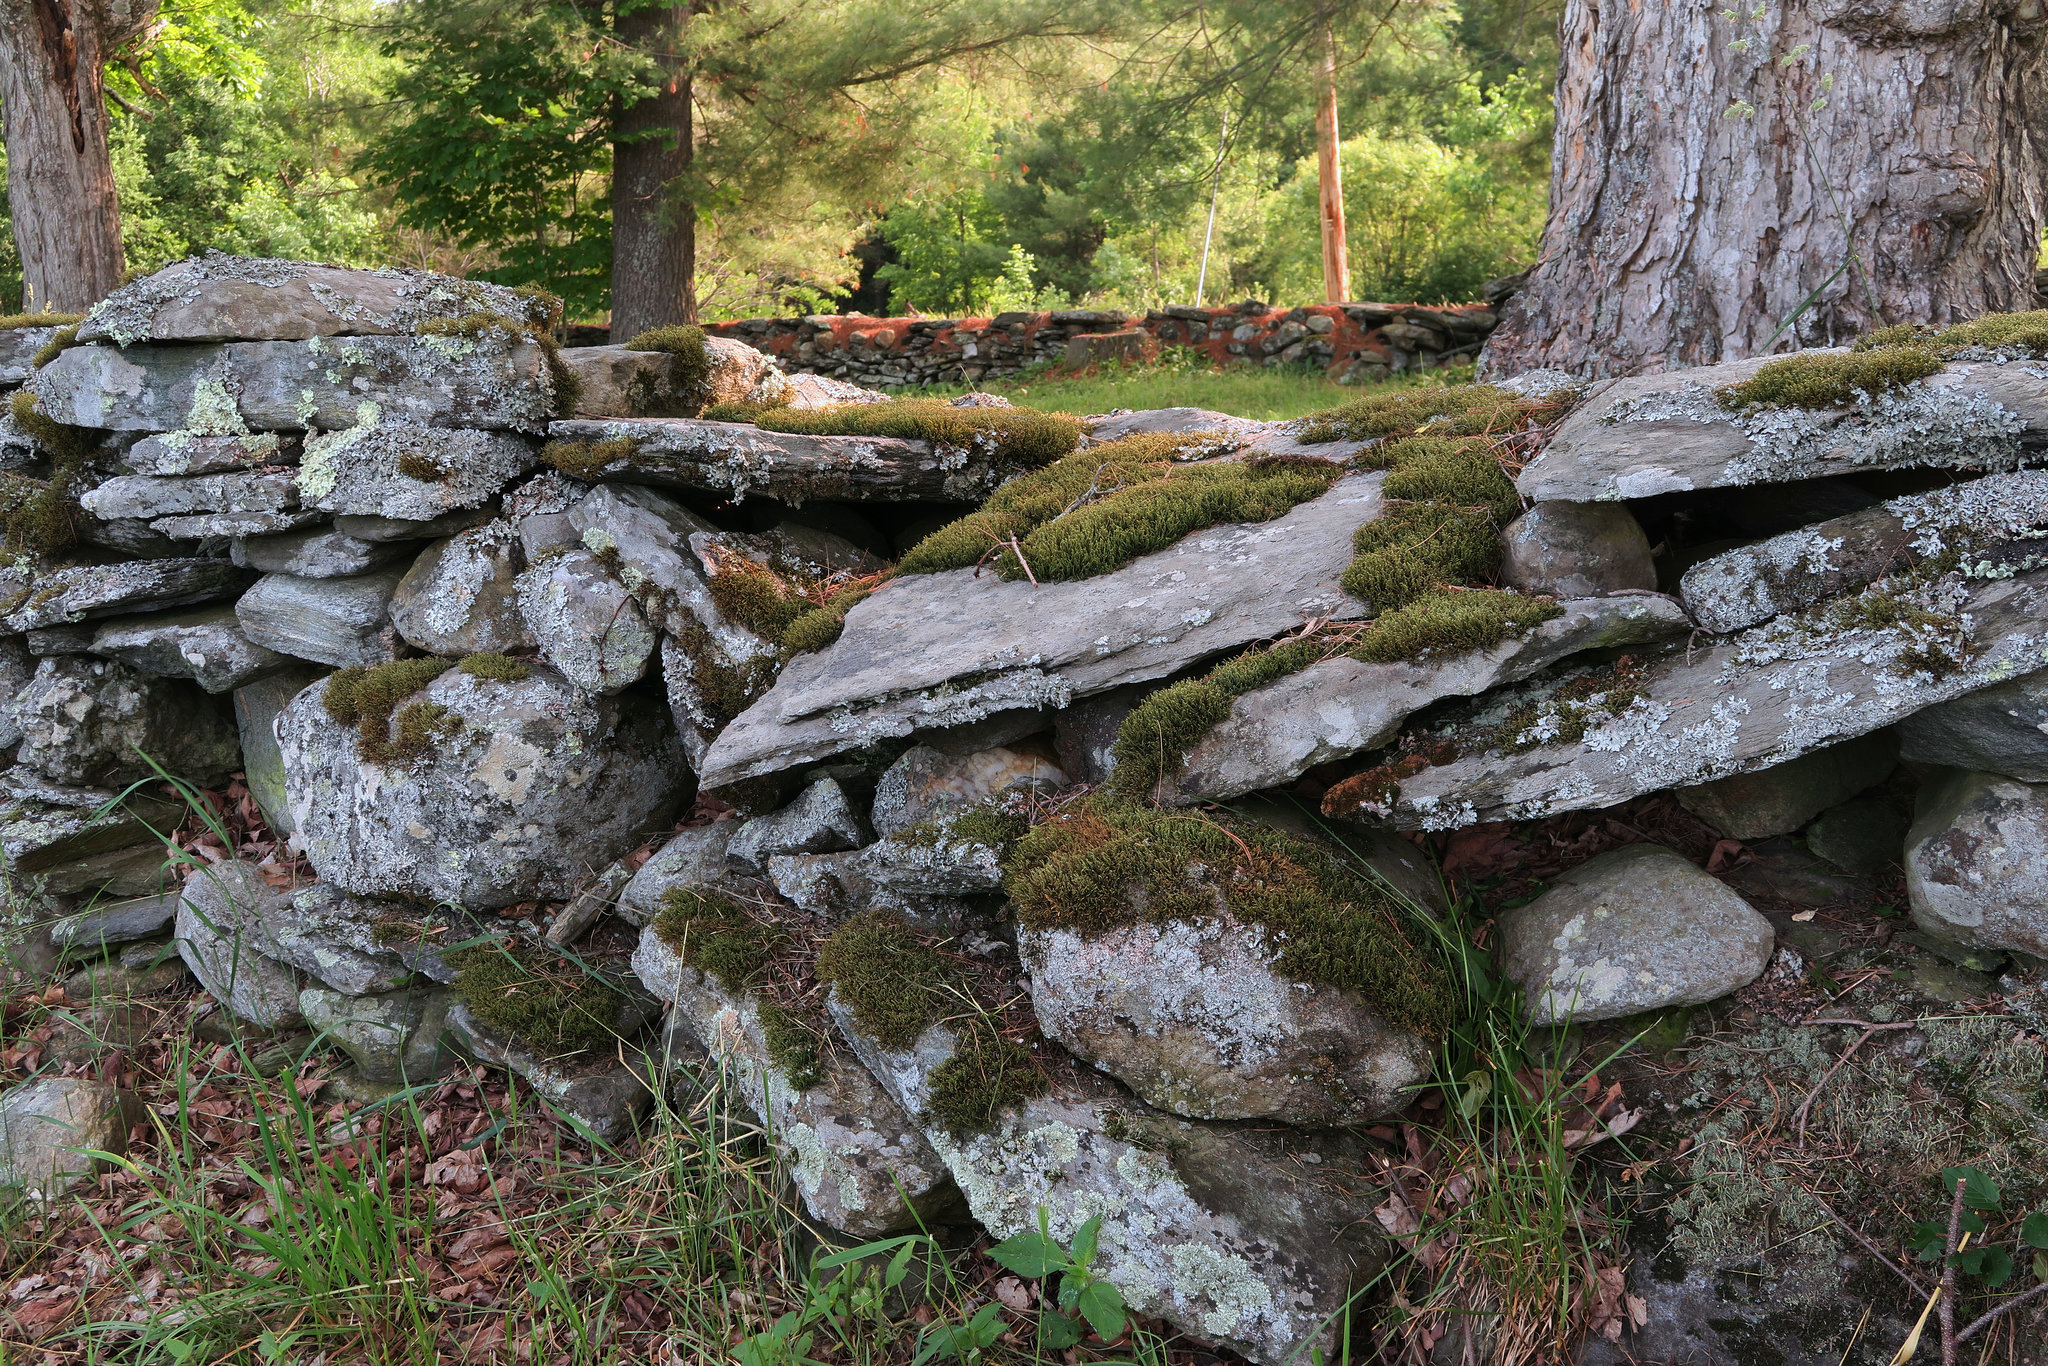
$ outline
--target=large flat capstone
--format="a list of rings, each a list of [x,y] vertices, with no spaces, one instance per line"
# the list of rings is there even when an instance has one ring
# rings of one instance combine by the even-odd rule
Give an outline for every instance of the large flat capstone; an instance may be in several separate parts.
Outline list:
[[[1355,618],[1365,613],[1337,584],[1353,555],[1352,533],[1381,510],[1380,474],[1343,477],[1329,492],[1269,522],[1211,527],[1107,575],[1071,582],[1034,585],[961,570],[897,579],[851,610],[841,639],[823,652],[793,658],[773,688],[719,735],[702,762],[708,788],[775,773],[874,741],[972,722],[1005,710],[1064,707],[1076,699],[1127,684],[1158,679],[1211,655],[1282,634],[1315,617]]]

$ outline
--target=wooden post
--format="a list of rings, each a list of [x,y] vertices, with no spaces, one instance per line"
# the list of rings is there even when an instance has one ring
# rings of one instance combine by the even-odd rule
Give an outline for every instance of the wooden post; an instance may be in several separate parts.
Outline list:
[[[1319,106],[1317,114],[1319,189],[1325,303],[1340,303],[1348,300],[1349,278],[1340,159],[1336,78],[1336,47],[1333,29],[1326,17],[1322,27]]]

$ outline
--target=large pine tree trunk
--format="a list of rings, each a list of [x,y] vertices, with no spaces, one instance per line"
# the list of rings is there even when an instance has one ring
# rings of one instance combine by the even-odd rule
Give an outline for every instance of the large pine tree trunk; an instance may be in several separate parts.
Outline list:
[[[124,267],[119,210],[108,149],[103,64],[108,55],[140,33],[155,17],[156,0],[0,0],[0,131],[7,153],[7,187],[16,244],[23,265],[25,308],[80,312],[119,285]]]
[[[614,341],[622,343],[650,328],[696,321],[697,303],[694,290],[696,213],[692,204],[672,191],[672,183],[690,169],[693,151],[691,84],[677,49],[691,9],[683,0],[622,13],[616,21],[616,35],[627,45],[654,58],[669,77],[653,95],[621,108],[615,118],[612,193],[613,239],[611,328]]]
[[[1708,0],[1569,0],[1563,20],[1551,205],[1539,263],[1482,354],[1482,375],[1504,375],[1546,365],[1593,376],[1641,373],[1761,354],[1774,331],[1818,288],[1819,298],[1769,350],[1835,343],[1877,325],[1908,321],[1945,322],[2035,306],[2034,270],[2043,224],[2044,22],[2042,0],[1776,0],[1733,17]]]

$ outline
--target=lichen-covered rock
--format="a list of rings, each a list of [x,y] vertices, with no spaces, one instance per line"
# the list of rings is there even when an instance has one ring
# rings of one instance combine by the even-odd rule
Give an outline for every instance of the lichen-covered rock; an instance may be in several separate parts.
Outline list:
[[[455,512],[478,508],[537,463],[537,447],[525,437],[498,431],[453,430],[412,420],[366,422],[334,431],[308,434],[295,485],[306,505],[339,514],[425,522]]]
[[[1890,572],[1951,556],[1994,564],[2004,546],[2025,555],[2028,543],[2048,528],[2048,471],[2024,471],[1988,476],[1943,489],[1903,497],[1793,530],[1715,556],[1687,569],[1679,593],[1700,627],[1716,633],[1738,630],[1858,589]]]
[[[632,968],[645,986],[670,1006],[685,1029],[736,1082],[739,1097],[761,1121],[788,1163],[805,1209],[826,1225],[857,1237],[876,1237],[926,1225],[959,1198],[950,1175],[912,1120],[857,1059],[777,1006],[765,1006],[751,991],[733,991],[681,960],[652,924],[643,930]]]
[[[232,342],[204,345],[75,346],[40,369],[31,384],[41,411],[62,424],[119,430],[216,436],[267,430],[330,432],[359,425],[415,423],[448,428],[543,431],[554,409],[553,385],[538,342],[496,328],[476,338],[376,336],[330,340]]]
[[[727,844],[727,861],[737,870],[757,876],[765,872],[770,856],[832,853],[857,848],[870,841],[865,822],[836,781],[828,777],[811,784],[797,799],[777,812],[745,821]]]
[[[1484,717],[1432,737],[1434,748],[1338,783],[1324,798],[1326,816],[1389,822],[1405,828],[1454,829],[1482,821],[1524,819],[1612,805],[1647,792],[1696,785],[1770,766],[1883,727],[1923,708],[2048,666],[2048,575],[2033,571],[1983,581],[1950,574],[1921,585],[1883,587],[1739,634],[1709,649],[1672,652],[1633,680],[1619,676],[1599,700],[1535,700],[1536,719],[1516,733],[1531,742],[1506,751],[1493,742],[1498,728]]]
[[[316,526],[301,531],[236,538],[229,549],[234,564],[265,573],[281,573],[307,578],[340,578],[365,574],[407,554],[411,548],[401,543],[376,543],[352,536],[328,526]]]
[[[297,491],[292,473],[255,473],[251,472],[163,478],[141,475],[124,475],[105,480],[79,497],[81,508],[99,518],[148,520],[182,514],[291,511],[297,507]]]
[[[359,1075],[368,1082],[389,1084],[429,1082],[442,1074],[459,1056],[447,1036],[447,1016],[458,1000],[454,992],[442,987],[420,987],[369,995],[351,994],[313,986],[299,993],[299,1007],[307,1026],[342,1048],[356,1064]]]
[[[480,652],[507,653],[534,649],[536,642],[519,611],[517,579],[525,563],[513,524],[500,518],[430,546],[410,567],[396,588],[390,610],[393,623],[406,642],[426,652],[457,656]]]
[[[64,655],[43,660],[29,683],[3,708],[22,736],[16,761],[61,784],[114,786],[153,775],[152,760],[166,771],[205,786],[228,774],[238,763],[237,739],[223,703],[216,703],[183,680],[152,678],[118,661]]]
[[[275,718],[293,698],[323,676],[324,671],[296,660],[285,669],[236,689],[233,699],[246,785],[273,832],[288,836],[293,830],[281,755],[274,729]]]
[[[236,613],[246,637],[257,644],[282,654],[339,667],[372,666],[392,660],[402,654],[401,639],[389,615],[392,599],[405,571],[398,565],[350,578],[309,578],[286,574],[267,574],[236,602]]]
[[[1562,598],[1590,598],[1622,590],[1655,590],[1658,581],[1648,539],[1635,517],[1625,508],[1614,504],[1541,502],[1530,508],[1502,532],[1501,581],[1523,592]]]
[[[18,633],[58,624],[69,624],[126,612],[150,611],[205,602],[232,595],[246,583],[248,576],[227,560],[208,558],[178,558],[76,566],[37,576],[25,596],[16,599],[4,620],[5,630]]]
[[[1100,1218],[1097,1273],[1116,1285],[1134,1312],[1162,1318],[1268,1366],[1306,1359],[1311,1347],[1329,1348],[1330,1327],[1355,1286],[1375,1274],[1389,1251],[1370,1212],[1380,1198],[1361,1143],[1350,1135],[1286,1133],[1173,1119],[1136,1101],[1105,1078],[1053,1062],[1049,1090],[1010,1109],[983,1133],[957,1136],[925,1120],[926,1138],[952,1173],[976,1220],[997,1239],[1036,1229],[1042,1210],[1053,1238],[1067,1247],[1084,1221]],[[829,1009],[856,1053],[908,1114],[924,1115],[935,1075],[959,1047],[951,1028],[934,1024],[910,1048],[885,1048],[863,1033],[836,993]]]
[[[1884,780],[1897,765],[1897,740],[1888,729],[1811,752],[1785,762],[1675,792],[1680,803],[1725,836],[1748,842],[1796,831],[1813,817]]]
[[[223,604],[186,611],[111,620],[99,627],[92,640],[92,653],[115,659],[143,673],[162,677],[191,679],[209,693],[229,692],[288,665],[289,659],[247,639],[233,605]]]
[[[1990,687],[1915,712],[1897,725],[1902,760],[1999,774],[2024,782],[2048,782],[2048,675],[2034,674]]]
[[[1409,716],[1447,698],[1479,695],[1496,686],[1528,677],[1578,652],[1653,642],[1688,630],[1689,622],[1678,605],[1660,596],[1565,600],[1562,614],[1487,649],[1420,661],[1370,662],[1339,654],[1234,698],[1229,715],[1200,739],[1159,785],[1158,798],[1175,803],[1222,800],[1291,782],[1317,765],[1386,744]]]
[[[131,1114],[140,1108],[133,1096],[103,1082],[77,1076],[44,1076],[0,1094],[0,1188],[15,1187],[49,1199],[90,1180],[102,1161],[96,1152],[120,1156],[125,1150]]]
[[[1047,1036],[1128,1085],[1146,1102],[1176,1114],[1205,1119],[1269,1118],[1303,1127],[1355,1123],[1379,1117],[1406,1103],[1408,1089],[1427,1077],[1434,1041],[1385,1020],[1358,992],[1290,979],[1275,967],[1266,934],[1226,913],[1200,920],[1138,921],[1088,937],[1070,929],[1019,928],[1019,950],[1031,974],[1033,1007]]]
[[[1090,437],[1101,442],[1115,441],[1131,435],[1162,433],[1213,434],[1218,436],[1242,439],[1264,434],[1273,424],[1233,416],[1211,410],[1183,406],[1149,410],[1121,411],[1087,420],[1086,429]]]
[[[417,706],[431,736],[417,757],[378,762],[361,756],[357,727],[336,722],[324,708],[327,683],[307,690],[286,707],[276,724],[298,840],[322,878],[359,895],[397,894],[482,908],[572,895],[584,870],[604,867],[665,825],[689,791],[689,775],[663,709],[642,694],[595,698],[549,670],[536,667],[522,680],[493,680],[451,668],[398,707]]]
[[[301,443],[296,435],[274,432],[221,435],[200,435],[181,431],[146,436],[122,453],[122,463],[139,475],[167,477],[245,472],[259,466],[297,464]]]
[[[614,907],[621,918],[631,925],[643,925],[658,914],[666,894],[677,887],[719,887],[732,885],[734,880],[727,863],[726,850],[740,823],[724,819],[678,832],[640,867],[621,892]]]
[[[629,1136],[654,1097],[647,1079],[647,1059],[629,1051],[623,1061],[619,1054],[603,1051],[566,1058],[546,1058],[521,1041],[478,1020],[466,1004],[458,1001],[448,1010],[447,1023],[453,1037],[480,1062],[509,1071],[525,1080],[544,1102],[588,1128],[597,1139],[611,1144]]]
[[[0,860],[4,860],[7,887],[21,907],[34,902],[37,895],[64,896],[95,892],[111,897],[151,895],[175,885],[175,875],[166,875],[164,846],[160,837],[176,829],[187,814],[184,804],[146,792],[130,792],[116,804],[118,792],[102,788],[82,788],[53,783],[25,766],[0,772]]]
[[[1535,900],[1501,915],[1500,968],[1523,992],[1531,1022],[1538,1025],[1618,1018],[1665,1007],[1704,1004],[1754,982],[1770,962],[1775,940],[1771,924],[1734,892],[1668,848],[1641,843],[1610,851],[1572,869]]]
[[[1773,356],[1620,379],[1595,389],[1564,422],[1516,481],[1526,499],[1587,502],[1645,498],[1670,492],[1835,476],[1851,469],[1913,466],[2012,469],[2021,457],[2024,442],[2048,431],[2048,379],[2032,372],[2040,367],[1979,360],[1953,360],[1936,375],[1838,409],[1776,407],[1744,412],[1721,406],[1716,390],[1752,378]]]
[[[1974,946],[2048,956],[2048,789],[1993,774],[1957,771],[1927,783],[1921,790],[1906,845],[1905,867],[1912,916],[1917,926],[1941,938]]]
[[[1804,838],[1808,851],[1854,877],[1876,877],[1901,865],[1911,816],[1902,804],[1881,798],[1864,798],[1843,803],[1817,816],[1805,830]]]
[[[399,914],[393,904],[356,897],[322,882],[292,893],[287,904],[268,925],[270,956],[335,990],[355,997],[391,992],[413,978],[419,958],[418,950],[408,952],[381,936],[380,931]]]
[[[1356,617],[1364,611],[1336,582],[1353,557],[1352,534],[1381,509],[1380,474],[1341,478],[1328,492],[1267,523],[1213,527],[1097,578],[1035,586],[963,570],[898,578],[850,610],[839,641],[821,652],[793,657],[770,690],[719,735],[700,766],[709,789],[783,772],[865,744],[973,722],[1003,712],[1054,708],[1131,683],[1160,679],[1201,660],[1295,629],[1306,616]]]
[[[888,835],[899,833],[948,811],[957,811],[1012,792],[1051,790],[1067,786],[1068,778],[1055,761],[1039,753],[1002,746],[965,754],[948,754],[926,745],[914,745],[895,761],[877,783],[872,815],[878,833]]]
[[[593,550],[578,547],[549,556],[519,574],[516,585],[520,617],[543,657],[579,688],[595,693],[615,693],[643,678],[658,641],[637,600],[618,572]]]
[[[0,331],[0,387],[13,388],[22,384],[34,374],[33,360],[54,338],[59,329],[56,323],[48,325],[13,327]]]
[[[179,955],[204,987],[237,1018],[264,1029],[284,1029],[301,1023],[298,996],[303,984],[297,972],[279,961],[270,928],[285,912],[286,894],[268,884],[254,864],[231,860],[198,869],[188,878],[179,904],[174,933]]]
[[[405,520],[372,515],[337,514],[333,520],[336,530],[361,540],[380,543],[434,540],[451,536],[491,520],[494,511],[487,505],[480,508],[451,512],[426,521]]]
[[[0,637],[0,751],[10,751],[21,739],[20,727],[10,716],[5,704],[24,688],[34,675],[39,662],[18,637]]]
[[[202,541],[217,538],[233,539],[281,535],[322,524],[327,520],[327,514],[313,509],[287,512],[265,512],[261,511],[193,514],[158,517],[146,524],[152,531],[173,541]]]
[[[423,323],[486,311],[526,320],[534,301],[510,288],[426,272],[391,268],[364,270],[300,261],[238,256],[210,250],[123,285],[94,305],[78,329],[80,341],[111,340],[125,347],[140,341],[192,342],[241,339],[284,339],[415,332]]]

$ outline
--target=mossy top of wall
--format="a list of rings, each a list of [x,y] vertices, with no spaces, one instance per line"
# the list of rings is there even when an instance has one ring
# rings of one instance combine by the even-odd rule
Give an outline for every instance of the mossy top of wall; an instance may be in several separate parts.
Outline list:
[[[1294,979],[1357,991],[1390,1021],[1430,1034],[1440,1034],[1450,1020],[1454,1000],[1444,967],[1420,949],[1401,923],[1405,910],[1394,895],[1347,871],[1333,855],[1310,842],[1252,822],[1204,813],[1167,812],[1099,795],[1069,808],[1024,834],[1006,860],[1005,884],[1020,922],[1027,927],[1073,930],[1088,938],[1140,920],[1200,922],[1226,910],[1241,923],[1259,927],[1280,971]]]
[[[83,322],[84,314],[52,313],[20,313],[0,315],[0,331],[34,328],[74,326]]]
[[[628,350],[669,353],[675,358],[671,371],[671,382],[676,392],[686,397],[691,405],[700,406],[709,393],[711,364],[705,334],[701,328],[690,325],[676,325],[644,331],[624,344]]]
[[[1050,414],[1019,406],[959,408],[935,399],[893,399],[887,402],[816,408],[775,407],[762,410],[753,421],[764,430],[807,435],[886,437],[929,441],[936,445],[993,454],[999,452],[1007,462],[1027,469],[1042,466],[1077,448],[1083,431],[1079,420],[1064,414]]]
[[[624,993],[570,957],[527,940],[507,939],[476,945],[448,954],[448,963],[457,970],[455,989],[478,1020],[513,1034],[531,1047],[547,1055],[582,1052],[600,1047],[617,1037],[615,1025],[625,1001]]]
[[[1987,316],[1943,329],[1917,323],[1882,327],[1858,339],[1848,352],[1803,352],[1764,365],[1748,380],[1718,389],[1716,397],[1723,407],[1736,410],[1788,407],[1818,409],[1842,407],[1912,385],[1939,372],[1948,360],[1977,356],[2002,359],[2048,357],[2048,309]]]
[[[1473,384],[1413,389],[1368,395],[1301,419],[1297,434],[1301,442],[1313,444],[1410,436],[1423,432],[1452,437],[1496,435],[1559,416],[1575,398],[1575,394],[1560,394],[1538,401],[1494,385]]]

